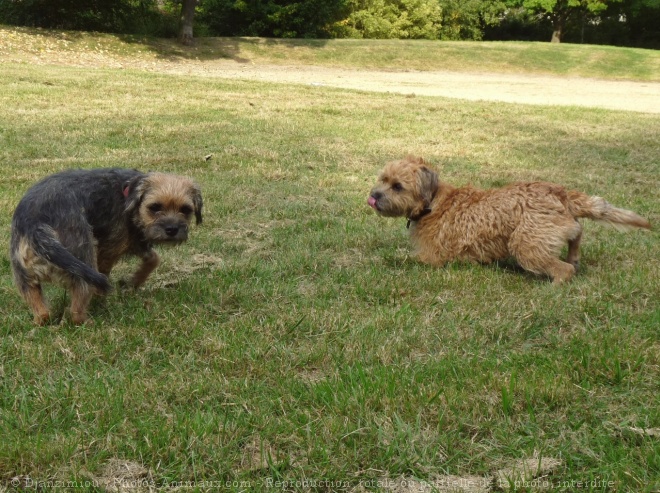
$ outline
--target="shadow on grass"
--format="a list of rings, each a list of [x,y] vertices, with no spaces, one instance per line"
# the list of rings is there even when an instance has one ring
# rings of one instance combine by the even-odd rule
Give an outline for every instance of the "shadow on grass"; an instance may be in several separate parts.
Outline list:
[[[248,63],[252,60],[244,53],[246,48],[263,46],[268,48],[279,47],[286,49],[293,49],[298,47],[313,48],[322,48],[328,40],[277,39],[272,38],[230,37],[219,37],[197,38],[192,46],[184,46],[175,39],[164,39],[127,35],[117,35],[119,39],[126,43],[135,43],[140,44],[154,52],[160,58],[175,61],[179,59],[190,59],[205,60],[228,59],[240,63]],[[247,49],[248,53],[252,50]]]
[[[244,37],[215,37],[195,38],[193,46],[185,46],[179,43],[176,38],[156,38],[143,35],[121,34],[82,31],[54,30],[12,26],[11,29],[26,35],[35,36],[47,39],[84,44],[96,40],[111,44],[112,38],[127,45],[140,46],[152,52],[157,58],[168,61],[187,60],[212,60],[223,59],[232,60],[238,63],[250,63],[251,59],[243,52],[251,52],[250,47],[258,50],[259,46],[271,48],[278,47],[285,49],[292,49],[300,47],[313,49],[324,47],[329,40],[317,39],[287,39]]]

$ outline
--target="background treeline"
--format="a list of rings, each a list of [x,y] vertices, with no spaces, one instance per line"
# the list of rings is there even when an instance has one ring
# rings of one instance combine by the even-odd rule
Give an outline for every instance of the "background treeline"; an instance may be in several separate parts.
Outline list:
[[[0,0],[0,23],[26,26],[173,37],[178,34],[183,1],[196,3],[194,22],[195,36],[246,36],[320,38],[386,38],[464,40],[549,40],[554,37],[556,41],[660,48],[660,0],[196,0],[66,0]]]

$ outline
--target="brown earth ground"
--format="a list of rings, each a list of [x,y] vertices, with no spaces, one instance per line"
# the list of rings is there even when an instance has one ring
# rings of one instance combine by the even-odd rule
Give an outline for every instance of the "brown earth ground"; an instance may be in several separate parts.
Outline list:
[[[365,91],[411,94],[419,96],[437,96],[477,101],[494,101],[512,103],[544,105],[577,106],[652,113],[660,113],[660,83],[650,82],[612,81],[593,79],[487,73],[476,73],[408,71],[358,70],[313,66],[296,66],[262,65],[229,61],[208,62],[163,63],[159,69],[171,73],[185,73],[204,76],[341,88]]]

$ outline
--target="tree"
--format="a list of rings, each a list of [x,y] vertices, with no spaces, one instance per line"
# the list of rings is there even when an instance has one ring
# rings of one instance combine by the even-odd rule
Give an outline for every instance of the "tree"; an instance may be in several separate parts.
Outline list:
[[[197,6],[197,0],[182,0],[181,9],[179,40],[183,45],[193,45],[193,24],[196,6]]]
[[[591,16],[596,16],[607,9],[608,6],[613,3],[621,2],[623,0],[522,0],[522,6],[548,17],[552,23],[553,30],[551,42],[556,43],[561,42],[562,37],[566,24],[570,17],[580,14],[587,14]]]

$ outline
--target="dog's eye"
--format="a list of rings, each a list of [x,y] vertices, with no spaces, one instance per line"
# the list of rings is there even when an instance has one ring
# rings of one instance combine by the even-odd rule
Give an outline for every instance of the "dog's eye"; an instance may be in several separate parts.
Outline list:
[[[182,206],[180,209],[180,213],[186,216],[191,214],[193,211],[191,207],[187,206]]]
[[[397,182],[398,183],[394,183],[391,188],[395,191],[399,192],[403,190],[403,188],[402,184]]]
[[[149,205],[148,208],[150,212],[155,213],[161,212],[163,209],[163,208],[162,204],[158,203],[156,203]]]

